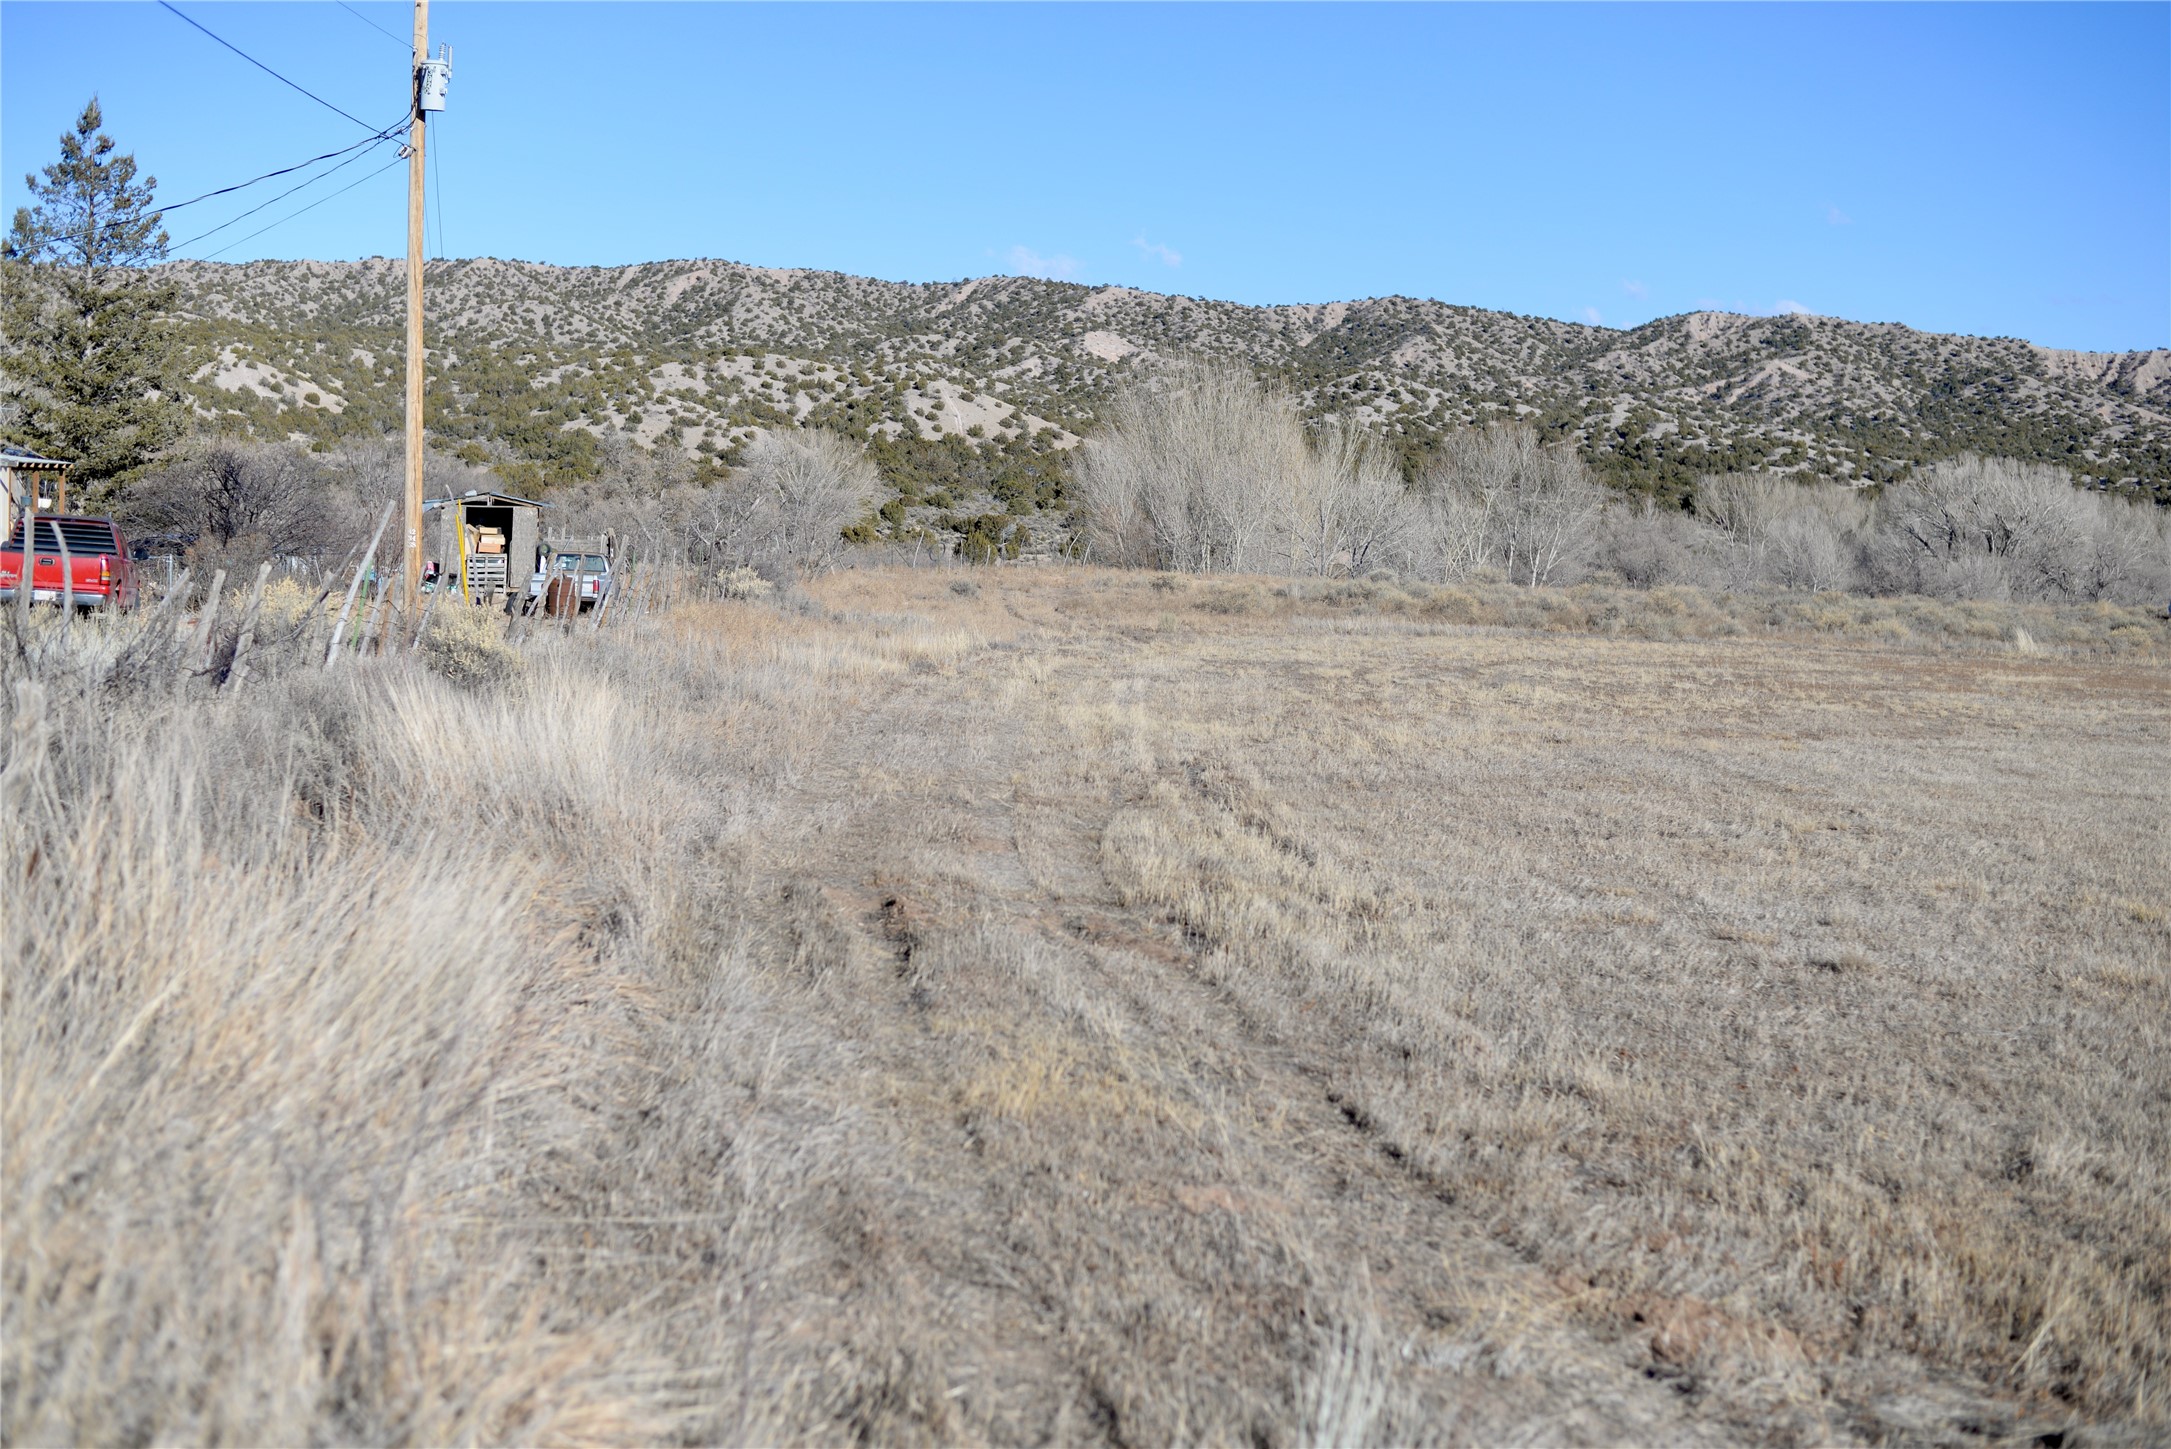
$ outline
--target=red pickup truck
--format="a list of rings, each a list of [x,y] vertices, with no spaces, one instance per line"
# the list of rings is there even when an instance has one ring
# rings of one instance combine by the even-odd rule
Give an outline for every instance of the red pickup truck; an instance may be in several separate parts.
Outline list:
[[[134,608],[138,600],[137,579],[127,543],[111,518],[39,514],[36,520],[31,581],[33,602],[62,602],[71,593],[78,608]],[[11,535],[0,549],[0,601],[13,601],[22,578],[24,558],[24,520],[18,519]],[[63,542],[69,567],[68,587],[64,589],[62,573]]]

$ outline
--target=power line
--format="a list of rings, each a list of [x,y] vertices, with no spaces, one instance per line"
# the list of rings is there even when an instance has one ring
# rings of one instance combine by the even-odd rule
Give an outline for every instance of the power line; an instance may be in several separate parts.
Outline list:
[[[393,139],[406,123],[404,119],[400,122],[349,146],[183,201],[157,207],[157,214],[162,218],[171,211],[245,189],[263,181],[287,175],[323,161]],[[177,246],[186,246],[256,212],[344,167],[347,161],[324,172],[233,218],[229,221],[178,244],[168,243],[169,250]],[[91,229],[81,232],[55,233],[71,239],[91,236]]]
[[[407,123],[407,118],[403,117],[392,125],[382,129],[377,134],[350,145],[271,172],[179,202],[158,207],[163,214],[210,199],[244,189],[266,180],[277,178],[389,138]]]
[[[182,242],[173,244],[171,249],[185,248],[275,204],[279,201],[323,180],[368,155],[369,151],[362,151],[357,154],[241,213]],[[390,140],[390,136],[380,136],[361,145],[380,145]]]
[[[340,7],[355,18],[387,38],[404,50],[410,50],[410,42],[402,39],[383,29],[360,12],[355,10],[343,0],[336,0]]]
[[[211,260],[236,247],[345,193],[402,163],[405,157],[396,157],[392,161],[350,184],[295,211],[197,260]]]
[[[304,95],[367,130],[374,130],[364,122],[246,53],[177,9],[169,0],[158,0],[162,7],[232,52]]]

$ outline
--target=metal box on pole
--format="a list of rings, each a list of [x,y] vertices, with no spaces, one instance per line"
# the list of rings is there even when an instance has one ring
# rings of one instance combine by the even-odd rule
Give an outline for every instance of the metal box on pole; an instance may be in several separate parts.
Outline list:
[[[425,58],[418,67],[417,109],[422,112],[440,112],[446,109],[446,98],[451,70],[450,46],[442,46],[438,58]]]

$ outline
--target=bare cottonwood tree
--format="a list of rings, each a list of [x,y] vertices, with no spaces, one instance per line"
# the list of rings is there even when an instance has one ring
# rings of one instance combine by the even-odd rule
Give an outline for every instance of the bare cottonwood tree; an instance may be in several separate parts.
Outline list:
[[[1543,447],[1528,427],[1498,426],[1452,434],[1418,487],[1427,515],[1422,532],[1427,548],[1422,570],[1441,579],[1461,578],[1477,566],[1494,566],[1513,582],[1537,586],[1574,582],[1592,549],[1605,496],[1582,462],[1568,446]]]
[[[1199,359],[1181,359],[1120,391],[1106,426],[1082,447],[1075,475],[1095,556],[1107,562],[1185,571],[1231,571],[1324,576],[1357,571],[1398,554],[1407,515],[1404,487],[1373,439],[1356,429],[1330,426],[1315,439],[1308,435],[1293,401],[1238,369]]]
[[[1592,557],[1593,570],[1609,572],[1635,587],[1685,584],[1707,587],[1725,582],[1724,536],[1720,531],[1678,507],[1667,507],[1647,497],[1619,499],[1609,504],[1601,517]]]
[[[1290,540],[1292,571],[1316,575],[1359,574],[1375,566],[1406,567],[1414,505],[1396,466],[1373,433],[1338,421],[1322,428],[1313,441],[1311,466],[1299,475],[1302,485]]]
[[[1841,485],[1774,474],[1750,474],[1705,478],[1698,487],[1699,512],[1719,532],[1724,543],[1722,584],[1737,588],[1773,587],[1810,592],[1853,589],[1861,584],[1873,514],[1862,492]]]
[[[1935,465],[1887,491],[1872,559],[1877,585],[1885,590],[1998,599],[2151,602],[2161,599],[2171,569],[2171,551],[2161,511],[2074,488],[2063,470],[2013,460],[1965,456]]]
[[[850,440],[822,431],[765,434],[751,449],[744,465],[723,481],[707,486],[674,488],[664,499],[690,558],[723,567],[748,566],[785,577],[814,572],[834,562],[844,546],[842,531],[862,516],[879,486],[878,472],[863,451]]]

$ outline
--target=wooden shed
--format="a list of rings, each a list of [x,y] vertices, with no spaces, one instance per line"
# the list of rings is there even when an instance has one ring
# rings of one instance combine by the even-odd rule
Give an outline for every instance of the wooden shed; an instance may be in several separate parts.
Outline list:
[[[509,594],[522,594],[540,563],[542,545],[541,510],[551,505],[501,492],[471,490],[459,496],[425,501],[424,557],[436,567],[439,588],[455,588],[466,601],[501,605]]]

